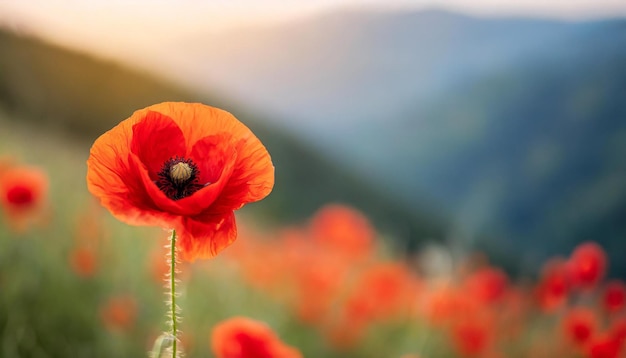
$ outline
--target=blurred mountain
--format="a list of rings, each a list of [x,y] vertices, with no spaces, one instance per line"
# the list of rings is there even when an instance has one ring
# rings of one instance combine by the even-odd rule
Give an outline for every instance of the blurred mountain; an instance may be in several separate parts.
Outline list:
[[[350,204],[365,212],[383,232],[405,241],[442,237],[443,227],[440,216],[400,204],[379,188],[368,184],[350,170],[330,161],[276,126],[268,124],[269,120],[257,111],[204,91],[202,95],[139,71],[81,53],[44,43],[39,40],[0,30],[0,108],[13,114],[13,118],[21,118],[40,124],[41,130],[56,129],[72,133],[85,147],[85,159],[88,153],[88,146],[99,135],[129,116],[134,110],[163,101],[198,101],[228,110],[249,126],[265,144],[272,156],[276,171],[275,190],[261,204],[247,206],[245,210],[269,222],[293,222],[308,217],[322,205],[332,202],[340,202]]]
[[[329,135],[329,127],[341,134],[365,123],[392,119],[411,103],[425,103],[442,95],[452,86],[479,78],[484,74],[523,61],[522,57],[530,53],[542,53],[552,49],[559,39],[581,31],[577,26],[553,21],[529,19],[481,19],[438,10],[412,12],[349,11],[325,14],[280,26],[244,29],[224,34],[203,34],[187,39],[178,40],[164,47],[184,58],[192,81],[199,85],[217,83],[221,88],[249,101],[286,116],[275,117],[311,136]]]
[[[592,240],[600,242],[613,253],[613,265],[616,272],[626,273],[626,266],[618,253],[626,252],[626,165],[623,159],[626,151],[626,21],[601,24],[557,51],[505,70],[496,71],[468,84],[457,87],[444,97],[425,106],[416,106],[395,123],[380,124],[370,132],[369,139],[384,137],[395,138],[386,147],[393,153],[397,163],[412,163],[408,165],[389,165],[386,170],[394,172],[394,187],[406,187],[420,183],[420,187],[456,210],[458,219],[468,230],[498,232],[502,234],[498,242],[490,241],[488,246],[505,245],[517,252],[526,252],[529,266],[551,253],[566,252],[577,242]],[[382,154],[374,162],[381,164],[386,162]]]
[[[471,244],[476,236],[486,232],[495,240],[477,242],[487,250],[514,253],[517,261],[534,269],[547,254],[567,253],[576,242],[595,239],[615,253],[626,253],[626,165],[623,159],[626,151],[626,20],[571,22],[524,18],[478,18],[435,10],[412,12],[383,12],[349,11],[324,15],[275,27],[246,29],[226,34],[199,36],[175,44],[189,60],[187,69],[200,88],[206,80],[280,115],[275,118],[344,165],[357,169],[363,176],[410,205],[421,206],[426,192],[455,217],[451,234]],[[626,262],[613,260],[615,269],[626,276]]]

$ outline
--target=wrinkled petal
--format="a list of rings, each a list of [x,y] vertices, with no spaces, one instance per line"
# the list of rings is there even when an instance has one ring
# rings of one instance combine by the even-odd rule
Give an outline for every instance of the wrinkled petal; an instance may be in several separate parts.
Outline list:
[[[182,258],[189,261],[199,258],[204,259],[213,257],[236,240],[237,232],[234,212],[231,212],[223,215],[205,215],[192,218],[186,217],[182,218],[181,224],[178,228],[179,237],[178,246]]]
[[[154,225],[165,226],[174,216],[159,209],[154,203],[147,191],[141,176],[142,172],[137,170],[137,166],[129,163],[129,153],[117,150],[115,146],[93,146],[88,164],[87,182],[89,191],[100,200],[101,205],[107,208],[118,219],[131,225]],[[145,168],[143,173],[147,175]]]
[[[253,133],[241,122],[228,112],[217,108],[198,103],[164,102],[165,103],[156,104],[135,112],[135,115],[144,116],[151,111],[158,112],[173,119],[180,128],[184,134],[187,148],[192,148],[196,142],[209,135],[213,135],[223,133],[229,134],[234,138],[240,138],[246,140],[250,137],[255,137]]]
[[[132,127],[133,132],[130,151],[136,155],[147,168],[151,179],[154,180],[166,161],[173,157],[181,157],[185,155],[186,151],[183,133],[176,123],[169,117],[154,111],[149,111],[146,116]]]
[[[264,198],[272,191],[274,182],[274,167],[267,151],[258,139],[254,141],[246,141],[240,140],[236,146],[238,155],[235,167],[229,181],[216,201],[211,208],[211,212],[220,212],[228,210],[236,210],[240,208],[245,204],[258,201]]]
[[[230,136],[224,133],[220,134],[214,135],[204,137],[194,144],[190,151],[189,156],[197,166],[199,174],[199,181],[201,184],[214,183],[218,181],[222,175],[225,166],[229,164],[233,167],[236,160],[235,152],[235,148],[230,145]]]

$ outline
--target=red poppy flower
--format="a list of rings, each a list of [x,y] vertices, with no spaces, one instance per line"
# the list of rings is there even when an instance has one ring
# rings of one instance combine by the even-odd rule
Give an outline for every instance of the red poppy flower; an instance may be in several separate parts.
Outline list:
[[[536,298],[537,298],[539,306],[545,311],[553,311],[561,306],[567,301],[570,289],[570,281],[566,262],[560,259],[552,259],[545,264],[542,271],[542,277],[535,289]]]
[[[610,313],[615,313],[623,309],[626,305],[626,285],[622,282],[618,280],[615,280],[608,283],[604,291],[603,296],[603,305],[606,311]]]
[[[322,320],[326,319],[334,300],[340,291],[342,284],[345,284],[345,271],[332,262],[319,255],[308,257],[302,257],[300,261],[293,265],[294,278],[294,282],[296,289],[296,298],[294,301],[298,308],[298,314],[299,318],[308,323],[321,323]]]
[[[261,322],[243,317],[235,317],[222,322],[215,326],[212,333],[211,342],[212,350],[217,358],[301,358],[302,356],[297,350],[284,344],[268,326]]]
[[[11,222],[19,228],[29,216],[41,208],[47,191],[48,184],[47,177],[44,172],[37,168],[25,167],[14,167],[3,170],[0,176],[0,203]]]
[[[167,102],[151,106],[135,112],[132,116],[98,138],[91,148],[88,164],[87,182],[89,190],[117,218],[130,224],[159,226],[173,228],[180,234],[179,247],[182,257],[188,260],[212,257],[236,240],[236,229],[234,211],[251,202],[261,200],[271,192],[274,181],[274,168],[267,150],[249,129],[228,112],[201,104]]]
[[[86,247],[80,247],[80,246],[73,249],[69,254],[69,259],[70,266],[77,275],[81,277],[86,278],[90,277],[94,275],[97,269],[97,258],[96,254],[93,249]]]
[[[624,357],[621,353],[623,350],[623,342],[609,335],[603,334],[597,336],[592,339],[590,343],[588,348],[587,357],[592,358],[615,358]]]
[[[331,204],[320,209],[312,219],[311,228],[314,242],[323,248],[335,253],[342,255],[349,259],[361,259],[369,257],[373,253],[374,245],[375,231],[366,217],[356,210],[346,206],[338,204]]]
[[[613,321],[612,323],[609,330],[610,336],[614,338],[614,339],[623,343],[626,343],[626,317],[620,317]]]
[[[578,246],[572,254],[568,263],[570,271],[572,283],[576,287],[584,289],[592,289],[602,280],[605,274],[607,265],[607,258],[603,249],[595,243],[591,242],[587,242]]]
[[[588,309],[579,307],[571,310],[564,317],[562,322],[564,333],[568,340],[576,345],[581,346],[590,340],[593,334],[595,334],[598,326],[596,318],[593,312]]]
[[[468,294],[472,295],[482,303],[491,304],[502,301],[507,291],[508,285],[508,277],[503,271],[495,268],[488,267],[473,273],[467,280],[466,284]]]
[[[412,311],[417,295],[417,282],[406,267],[400,264],[388,263],[379,263],[365,270],[357,280],[354,289],[347,297],[344,309],[349,320],[355,324],[363,324],[373,320],[382,320],[396,316],[406,316]]]
[[[490,326],[481,320],[474,319],[462,322],[453,327],[452,334],[453,342],[456,349],[459,354],[464,357],[472,357],[481,355],[488,350],[491,344],[493,332]]]
[[[135,322],[137,314],[137,304],[135,300],[132,296],[125,295],[121,295],[110,298],[101,308],[100,315],[101,313],[101,318],[106,328],[112,331],[123,331],[131,328]]]

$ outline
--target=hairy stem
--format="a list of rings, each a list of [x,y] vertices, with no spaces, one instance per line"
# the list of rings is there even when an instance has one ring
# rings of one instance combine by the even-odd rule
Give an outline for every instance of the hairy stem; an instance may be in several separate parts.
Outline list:
[[[172,233],[170,239],[170,278],[169,285],[170,290],[169,294],[170,302],[170,332],[173,339],[172,344],[172,358],[177,358],[177,323],[178,317],[177,317],[176,294],[176,281],[175,277],[176,269],[176,231],[172,229]]]
[[[162,334],[156,339],[151,352],[149,353],[150,358],[162,358],[164,354],[171,352],[171,358],[178,358],[180,354],[177,349],[178,337],[178,333],[177,326],[179,319],[178,315],[179,309],[176,304],[176,299],[177,295],[176,290],[176,265],[177,261],[176,250],[176,233],[173,229],[169,241],[169,246],[170,250],[167,261],[170,266],[170,270],[166,276],[167,282],[166,286],[167,290],[166,294],[168,297],[166,303],[168,309],[167,318],[168,316],[169,331]]]

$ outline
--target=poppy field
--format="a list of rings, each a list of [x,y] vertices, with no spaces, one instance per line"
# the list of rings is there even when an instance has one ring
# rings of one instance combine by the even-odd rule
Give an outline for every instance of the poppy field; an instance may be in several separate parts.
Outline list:
[[[184,227],[166,227],[171,217],[149,223],[151,227],[129,225],[115,218],[129,213],[129,207],[111,210],[111,202],[98,200],[86,182],[91,143],[79,142],[60,134],[43,133],[30,125],[8,120],[5,113],[0,120],[0,202],[2,206],[0,244],[0,357],[172,357],[171,328],[169,282],[170,228],[178,229],[180,258],[176,267],[178,316],[176,338],[179,357],[237,357],[581,357],[606,358],[626,356],[626,286],[621,280],[608,277],[609,260],[602,246],[590,241],[545,262],[534,277],[513,276],[489,262],[489,258],[477,252],[451,259],[444,249],[407,255],[398,251],[358,208],[338,202],[328,202],[299,223],[279,226],[266,224],[245,207],[235,211],[237,236],[229,236],[218,249],[202,249],[202,245],[211,243],[217,229],[186,232]],[[171,179],[191,168],[175,164],[167,169]],[[249,206],[263,207],[262,196],[270,194],[267,187]],[[116,183],[101,184],[101,191],[116,189]],[[218,148],[225,138],[218,136],[209,148]],[[159,155],[159,148],[152,147],[145,155]],[[169,126],[168,121],[153,119],[150,123]],[[242,171],[251,175],[259,167],[247,167]],[[229,207],[231,211],[243,205],[240,201]],[[233,192],[246,191],[235,185]],[[142,218],[130,213],[134,221]]]

